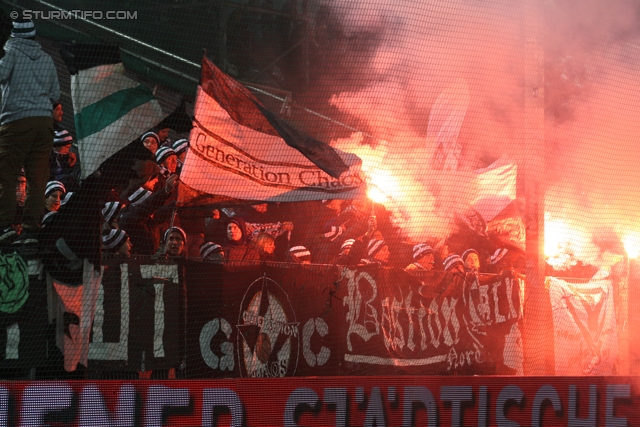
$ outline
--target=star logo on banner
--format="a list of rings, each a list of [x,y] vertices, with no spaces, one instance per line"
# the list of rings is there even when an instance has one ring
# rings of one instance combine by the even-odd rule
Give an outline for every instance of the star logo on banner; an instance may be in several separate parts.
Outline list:
[[[297,367],[299,343],[299,322],[295,322],[295,316],[285,293],[277,283],[265,276],[257,280],[249,286],[243,300],[239,320],[236,326],[239,333],[238,358],[244,365],[248,377],[285,377],[292,368],[291,376]],[[282,295],[279,299],[277,294]]]

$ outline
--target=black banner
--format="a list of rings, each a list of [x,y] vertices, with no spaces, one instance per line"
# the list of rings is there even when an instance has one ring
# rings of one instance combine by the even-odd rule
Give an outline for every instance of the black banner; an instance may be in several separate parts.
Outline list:
[[[512,275],[484,276],[431,272],[414,275],[401,270],[380,268],[375,265],[353,268],[333,266],[273,264],[232,267],[197,261],[169,264],[130,259],[105,261],[96,296],[88,350],[89,369],[142,371],[178,368],[189,378],[322,376],[332,375],[473,374],[507,374],[522,373],[522,352],[519,325],[522,318],[520,279]],[[44,357],[47,330],[45,285],[34,277],[30,287],[31,295],[24,309],[12,317],[4,316],[5,337],[0,334],[0,349],[4,348],[3,366],[37,366]]]
[[[186,265],[186,280],[189,294],[187,339],[188,357],[188,374],[192,377],[232,377],[318,375],[299,363],[305,350],[302,335],[304,322],[322,313],[330,297],[331,287],[338,276],[338,269],[286,267],[244,267],[238,271],[226,271],[220,266],[193,262]]]
[[[467,374],[516,373],[522,361],[518,324],[521,317],[519,281],[510,275],[478,277],[472,274],[456,276],[450,273],[434,272],[415,277],[401,270],[382,269],[372,266],[354,269],[316,266],[264,267],[248,268],[234,272],[225,271],[222,267],[194,262],[187,264],[185,277],[189,292],[187,340],[189,376],[194,378],[211,377],[267,377],[333,375],[438,374]]]
[[[23,306],[16,312],[11,314],[0,312],[0,369],[25,369],[44,365],[47,357],[47,338],[53,330],[53,326],[48,324],[47,311],[47,301],[46,282],[40,271],[41,264],[36,260],[27,260],[29,271],[29,295]]]
[[[101,287],[98,293],[89,349],[89,367],[93,369],[128,370],[139,371],[175,368],[180,364],[184,349],[182,327],[181,266],[174,264],[147,264],[130,261],[123,263],[114,260],[106,263],[103,267]]]

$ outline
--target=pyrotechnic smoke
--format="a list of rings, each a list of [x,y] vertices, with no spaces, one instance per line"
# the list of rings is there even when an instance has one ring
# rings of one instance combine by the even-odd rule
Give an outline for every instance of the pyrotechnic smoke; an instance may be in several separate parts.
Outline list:
[[[333,87],[330,103],[346,114],[357,118],[377,140],[364,142],[358,133],[346,140],[333,141],[334,146],[356,152],[365,159],[365,168],[386,178],[386,205],[396,212],[396,222],[415,240],[444,236],[450,231],[452,215],[464,209],[473,196],[470,172],[504,155],[522,166],[524,149],[524,2],[493,1],[489,2],[439,0],[426,2],[377,0],[325,3],[338,23],[333,32],[342,38],[335,51],[327,44],[328,54],[350,58],[336,61],[336,72],[352,71],[353,81],[338,76],[327,66],[320,87]],[[558,242],[560,249],[585,262],[598,263],[605,248],[622,245],[606,245],[594,238],[602,229],[614,230],[617,239],[640,232],[639,151],[640,71],[639,5],[635,1],[574,0],[544,2],[543,38],[545,51],[546,157],[545,182],[548,241]],[[468,87],[469,103],[458,137],[462,150],[458,171],[433,171],[432,163],[437,143],[428,137],[430,113],[439,95],[461,79]],[[558,220],[568,228],[557,228]],[[367,46],[360,52],[354,46]]]
[[[637,114],[640,109],[640,100],[637,95],[640,88],[640,40],[638,31],[640,20],[640,4],[632,1],[609,2],[590,0],[550,3],[546,5],[545,51],[547,55],[547,89],[545,95],[547,102],[547,118],[545,131],[548,149],[547,170],[551,178],[545,199],[547,216],[552,221],[564,221],[582,237],[567,236],[563,239],[545,232],[547,239],[565,240],[563,244],[576,252],[576,258],[595,265],[607,264],[608,252],[620,253],[624,247],[631,252],[640,229],[640,198],[638,177],[640,121]]]
[[[379,199],[393,212],[395,222],[408,236],[417,241],[442,238],[452,232],[456,216],[467,210],[474,196],[473,171],[506,154],[516,163],[519,159],[523,105],[522,86],[523,56],[520,6],[511,3],[473,4],[464,1],[422,3],[416,2],[362,1],[330,3],[332,13],[340,19],[342,34],[346,40],[360,40],[366,34],[375,44],[367,56],[355,54],[352,66],[355,73],[362,77],[356,86],[342,85],[328,101],[342,112],[357,117],[376,139],[363,146],[361,136],[356,134],[349,140],[333,141],[334,146],[347,151],[353,151],[362,157]],[[457,162],[445,162],[444,170],[434,170],[434,161],[439,144],[451,145],[456,142],[462,149]],[[335,79],[335,75],[328,70],[325,80]]]

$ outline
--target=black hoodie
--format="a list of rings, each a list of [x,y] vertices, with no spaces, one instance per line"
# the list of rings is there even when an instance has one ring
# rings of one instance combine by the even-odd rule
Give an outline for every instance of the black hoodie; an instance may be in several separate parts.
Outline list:
[[[245,221],[241,218],[234,216],[225,223],[225,233],[230,223],[235,223],[240,229],[242,233],[241,239],[237,241],[233,241],[229,239],[227,233],[221,246],[222,246],[226,261],[243,261],[260,260],[260,257],[258,253],[246,243],[246,226]]]

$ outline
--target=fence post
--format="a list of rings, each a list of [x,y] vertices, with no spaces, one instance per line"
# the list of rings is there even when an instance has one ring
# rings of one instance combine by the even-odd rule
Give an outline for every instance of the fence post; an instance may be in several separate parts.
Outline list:
[[[524,314],[524,335],[525,375],[548,375],[553,373],[553,330],[549,298],[545,286],[544,231],[544,183],[540,181],[544,178],[544,53],[542,45],[542,11],[540,0],[524,0],[525,62],[524,130],[525,154],[524,163],[526,212],[525,216],[526,232],[526,280]]]
[[[618,304],[616,308],[617,312],[618,333],[619,359],[618,374],[626,376],[630,374],[630,336],[629,309],[630,297],[629,293],[630,283],[630,271],[631,263],[628,255],[625,255],[623,261],[623,273],[618,284]]]

